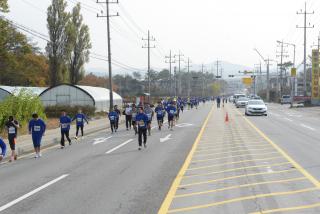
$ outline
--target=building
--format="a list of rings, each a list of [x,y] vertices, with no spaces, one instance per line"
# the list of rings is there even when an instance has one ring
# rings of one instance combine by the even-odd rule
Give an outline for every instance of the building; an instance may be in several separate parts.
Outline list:
[[[29,87],[11,86],[0,86],[0,102],[2,101],[7,97],[13,95],[18,95],[22,90],[26,90],[31,92],[33,94],[37,96],[38,96],[44,91],[48,88],[44,87]]]
[[[45,90],[40,94],[40,98],[44,106],[66,105],[75,106],[91,106],[95,107],[97,112],[104,111],[109,111],[110,100],[109,93],[109,89],[98,87],[85,86],[65,84],[54,86]],[[113,93],[114,105],[122,105],[123,100],[121,96],[114,92]]]

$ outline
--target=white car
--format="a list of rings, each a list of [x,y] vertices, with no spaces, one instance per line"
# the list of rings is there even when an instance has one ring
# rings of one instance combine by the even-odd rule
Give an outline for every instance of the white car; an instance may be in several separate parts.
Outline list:
[[[245,113],[246,116],[255,115],[263,115],[267,116],[267,107],[265,103],[261,100],[249,100],[247,106],[246,104]]]
[[[247,104],[249,100],[249,99],[245,97],[241,97],[239,98],[238,98],[235,104],[237,108],[245,107]]]

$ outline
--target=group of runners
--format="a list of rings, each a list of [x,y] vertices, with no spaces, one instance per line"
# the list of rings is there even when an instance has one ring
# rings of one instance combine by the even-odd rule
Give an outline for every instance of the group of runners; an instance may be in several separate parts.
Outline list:
[[[168,123],[168,129],[173,130],[176,121],[179,119],[180,113],[184,111],[185,106],[188,106],[188,109],[197,108],[200,102],[205,103],[206,99],[199,99],[195,98],[187,99],[179,99],[175,100],[163,100],[158,102],[156,106],[151,105],[147,103],[137,105],[133,104],[132,105],[126,104],[122,112],[119,109],[117,105],[107,113],[110,124],[111,133],[117,132],[121,115],[125,115],[126,130],[134,129],[134,134],[138,136],[138,143],[139,141],[138,149],[141,150],[142,146],[147,147],[147,135],[151,136],[151,125],[154,118],[156,117],[158,129],[162,130],[165,118],[167,117]],[[77,114],[73,118],[69,117],[65,111],[62,111],[59,123],[61,134],[61,138],[60,143],[61,149],[65,148],[66,139],[71,147],[72,142],[70,135],[71,123],[76,120],[76,134],[75,139],[78,140],[79,131],[81,131],[81,137],[84,137],[84,127],[85,123],[90,124],[87,117],[80,109]],[[41,142],[46,130],[46,123],[41,119],[37,113],[34,113],[29,123],[28,128],[29,134],[31,135],[35,153],[35,158],[41,158]],[[12,116],[10,116],[6,124],[9,145],[11,150],[11,154],[9,160],[11,162],[17,159],[16,146],[18,131],[20,126],[18,121]],[[6,156],[7,150],[7,146],[1,137],[0,140],[0,147],[1,151],[0,156],[0,161]]]

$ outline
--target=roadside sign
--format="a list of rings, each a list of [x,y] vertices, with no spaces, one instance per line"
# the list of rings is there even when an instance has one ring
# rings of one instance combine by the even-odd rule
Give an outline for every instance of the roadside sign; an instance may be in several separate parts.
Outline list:
[[[248,85],[252,85],[253,80],[252,79],[251,77],[245,77],[247,78],[242,78],[242,80],[243,84]]]
[[[296,68],[292,68],[291,71],[291,77],[296,77],[297,69]]]

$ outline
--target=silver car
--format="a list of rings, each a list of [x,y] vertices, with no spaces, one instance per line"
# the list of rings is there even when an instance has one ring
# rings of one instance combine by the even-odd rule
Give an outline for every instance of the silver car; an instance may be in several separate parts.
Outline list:
[[[237,108],[245,107],[247,104],[249,100],[249,99],[245,97],[241,97],[239,98],[238,98],[235,104]]]
[[[246,104],[245,113],[246,116],[255,115],[263,115],[267,116],[267,107],[265,103],[261,100],[249,100],[247,106]]]

